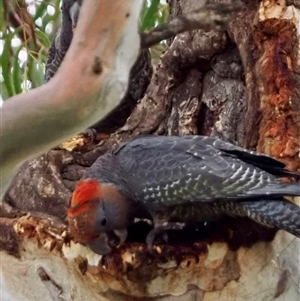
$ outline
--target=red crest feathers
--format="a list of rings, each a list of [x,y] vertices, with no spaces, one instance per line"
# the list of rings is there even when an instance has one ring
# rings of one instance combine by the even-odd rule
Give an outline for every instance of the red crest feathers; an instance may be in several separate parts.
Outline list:
[[[99,181],[87,179],[89,180],[80,181],[77,185],[73,193],[71,201],[71,207],[73,207],[80,204],[83,204],[88,201],[99,196],[100,196],[100,185]]]

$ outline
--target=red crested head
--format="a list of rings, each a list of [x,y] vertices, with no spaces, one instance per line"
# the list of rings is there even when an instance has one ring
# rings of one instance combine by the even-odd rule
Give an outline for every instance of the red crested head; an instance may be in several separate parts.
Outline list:
[[[101,194],[101,184],[96,180],[90,179],[79,181],[72,195],[70,206],[68,210],[68,216],[69,228],[72,235],[76,241],[85,243],[91,240],[95,236],[94,229],[96,222],[96,215],[97,209],[99,205]]]
[[[100,183],[99,181],[92,179],[88,179],[79,181],[73,193],[68,211],[68,220],[70,233],[76,241],[88,245],[94,250],[100,254],[104,254],[108,248],[108,244],[114,244],[108,236],[114,231],[126,230],[131,221],[131,217],[129,207],[130,204],[121,192],[119,192],[116,186],[110,183]]]
[[[74,217],[81,213],[83,211],[89,206],[89,202],[94,199],[100,197],[101,193],[101,186],[99,182],[96,180],[89,179],[81,181],[77,184],[77,185],[73,193],[71,200],[70,207],[68,210],[68,216],[70,217]]]

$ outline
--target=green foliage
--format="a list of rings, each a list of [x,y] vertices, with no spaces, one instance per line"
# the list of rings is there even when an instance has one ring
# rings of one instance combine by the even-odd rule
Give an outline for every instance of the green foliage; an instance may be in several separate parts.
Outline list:
[[[2,78],[0,76],[0,84],[1,98],[4,100],[16,94],[21,93],[42,84],[44,75],[44,67],[48,51],[53,35],[57,31],[60,21],[60,0],[39,0],[34,1],[16,0],[0,0],[1,4],[0,48],[0,59]]]
[[[60,10],[61,0],[0,0],[0,99],[4,100],[16,94],[24,92],[31,88],[39,87],[44,81],[44,70],[48,51],[52,40],[60,25]],[[168,13],[168,7],[163,0],[144,0],[143,10],[141,16],[141,31],[148,30],[157,25],[166,21]]]
[[[152,0],[150,1],[144,0],[144,3],[141,15],[141,31],[143,32],[152,28],[158,25],[165,22],[168,16],[168,5],[164,3],[166,2],[164,1],[156,0]]]

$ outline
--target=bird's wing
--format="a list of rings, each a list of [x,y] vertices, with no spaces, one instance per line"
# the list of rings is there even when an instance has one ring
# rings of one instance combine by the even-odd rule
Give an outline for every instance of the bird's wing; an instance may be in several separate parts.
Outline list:
[[[54,39],[49,49],[46,65],[45,70],[45,78],[44,76],[45,83],[47,82],[53,77],[61,63],[61,61],[56,58],[57,52],[57,50],[55,44],[55,39]],[[59,31],[56,35],[56,38],[59,34]]]
[[[246,162],[262,169],[276,176],[283,177],[293,177],[300,178],[300,173],[290,171],[284,168],[287,166],[282,162],[275,159],[269,156],[239,147],[230,143],[221,140],[217,138],[211,137],[204,137],[206,143],[211,145],[216,148],[223,151],[228,154],[233,155],[245,162]]]
[[[115,156],[127,174],[127,179],[139,199],[156,204],[173,205],[196,201],[214,201],[220,199],[238,199],[252,197],[260,197],[267,187],[275,187],[281,183],[275,176],[254,165],[256,158],[262,162],[272,163],[282,168],[282,163],[266,156],[247,151],[228,143],[223,142],[218,139],[200,136],[170,137],[151,136],[135,139],[123,145],[115,151]],[[289,193],[278,190],[276,194]],[[243,156],[250,157],[247,161],[243,160]]]

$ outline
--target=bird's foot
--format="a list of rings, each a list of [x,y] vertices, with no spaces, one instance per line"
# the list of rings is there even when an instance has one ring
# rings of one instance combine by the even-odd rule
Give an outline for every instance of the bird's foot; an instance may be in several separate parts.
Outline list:
[[[97,140],[97,130],[93,128],[89,128],[85,130],[82,133],[82,135],[86,136],[89,140],[93,142]]]
[[[153,244],[158,235],[162,235],[164,241],[168,242],[168,237],[166,232],[164,231],[173,230],[180,230],[184,228],[186,224],[182,223],[173,223],[167,222],[162,225],[158,226],[155,226],[149,233],[146,238],[146,242],[148,250],[152,253],[153,253]]]
[[[100,132],[99,133],[99,129],[95,127],[91,127],[80,133],[80,134],[87,138],[90,142],[96,144],[96,146],[102,146],[104,142],[105,141],[110,138],[110,134],[105,132],[102,132],[100,128]]]

